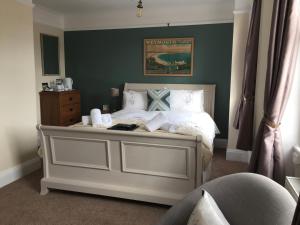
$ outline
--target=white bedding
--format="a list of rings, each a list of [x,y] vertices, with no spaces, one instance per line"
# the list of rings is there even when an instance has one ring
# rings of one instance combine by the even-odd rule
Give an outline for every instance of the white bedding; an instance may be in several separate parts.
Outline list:
[[[161,113],[167,118],[169,123],[173,125],[172,129],[168,132],[195,136],[200,135],[208,145],[212,145],[214,140],[215,134],[219,133],[218,129],[215,123],[211,117],[207,113],[203,112],[197,112],[171,111],[164,111],[160,112],[156,111],[132,110],[121,110],[112,114],[112,118],[113,120],[125,123],[136,123],[143,128],[145,123],[146,123],[152,119],[157,115]]]
[[[201,145],[203,156],[203,161],[205,170],[209,165],[213,155],[213,142],[215,135],[219,133],[219,131],[215,123],[208,113],[202,112],[196,112],[174,111],[164,111],[160,112],[156,111],[148,111],[132,109],[123,109],[112,114],[112,125],[120,123],[130,124],[133,123],[139,125],[139,127],[135,132],[148,132],[145,128],[145,124],[158,114],[161,113],[166,117],[169,123],[173,126],[168,132],[186,135],[198,136],[202,136]],[[91,125],[84,126],[80,123],[78,124],[72,125],[72,127],[91,127]],[[103,125],[96,128],[99,129],[107,128],[107,126]],[[168,131],[162,130],[158,130],[154,132],[166,132]]]

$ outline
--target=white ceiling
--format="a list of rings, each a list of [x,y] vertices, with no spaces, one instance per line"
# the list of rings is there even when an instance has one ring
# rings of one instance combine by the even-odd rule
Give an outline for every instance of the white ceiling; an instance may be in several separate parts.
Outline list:
[[[183,25],[208,24],[213,23],[223,23],[232,22],[233,18],[233,11],[235,7],[235,2],[248,2],[253,0],[142,0],[144,6],[143,15],[140,19],[135,16],[136,10],[137,0],[32,0],[36,6],[34,9],[34,16],[35,22],[49,25],[66,30],[101,29],[130,28],[137,27],[166,26],[169,22],[170,26]]]
[[[115,11],[127,9],[131,8],[135,8],[138,0],[33,0],[33,3],[41,7],[49,9],[64,14],[92,13],[110,11]],[[220,3],[234,4],[234,0],[143,0],[143,4],[145,8],[152,8],[150,9],[160,8],[177,7],[175,8],[186,7],[198,7],[210,5],[217,5]]]

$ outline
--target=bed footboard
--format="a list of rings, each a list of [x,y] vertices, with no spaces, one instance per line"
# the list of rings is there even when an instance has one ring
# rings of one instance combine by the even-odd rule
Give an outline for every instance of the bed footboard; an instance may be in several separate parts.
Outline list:
[[[47,194],[49,189],[57,189],[88,193],[156,203],[172,205],[183,198],[188,193],[203,182],[203,174],[201,150],[200,146],[201,141],[200,137],[195,137],[172,134],[158,134],[134,132],[111,131],[91,128],[79,128],[44,126],[38,126],[42,141],[43,150],[43,164],[44,176],[41,181],[41,194]]]

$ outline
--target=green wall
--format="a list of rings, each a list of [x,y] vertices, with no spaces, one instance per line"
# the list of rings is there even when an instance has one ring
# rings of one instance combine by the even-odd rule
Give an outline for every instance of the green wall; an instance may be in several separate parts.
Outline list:
[[[81,31],[71,31],[65,32],[65,51],[66,75],[72,77],[74,81],[74,87],[81,91],[82,105],[82,110],[83,114],[89,114],[90,109],[111,103],[110,90],[111,87],[118,87],[122,88],[125,82],[148,83],[180,83],[203,84],[216,84],[216,97],[215,120],[221,132],[220,138],[227,138],[229,107],[230,81],[231,67],[232,42],[233,23],[221,24],[187,26],[167,27],[124,29]],[[161,37],[195,37],[194,60],[194,72],[193,77],[151,77],[143,75],[143,42],[144,38],[158,38]],[[121,103],[121,97],[118,102]]]

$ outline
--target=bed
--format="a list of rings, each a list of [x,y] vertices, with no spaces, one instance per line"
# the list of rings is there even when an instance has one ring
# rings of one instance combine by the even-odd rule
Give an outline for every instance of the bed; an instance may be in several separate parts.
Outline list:
[[[140,130],[132,131],[119,131],[80,126],[62,127],[37,125],[41,139],[43,151],[43,165],[44,175],[41,181],[41,194],[46,195],[50,189],[56,189],[87,193],[135,200],[170,205],[174,204],[188,193],[206,181],[209,176],[213,146],[204,141],[202,136],[185,135],[162,132],[148,132]],[[204,90],[204,109],[213,119],[214,113],[215,85],[167,84],[154,84],[126,83],[123,90],[143,91],[149,89],[156,89],[167,88],[177,90]]]

